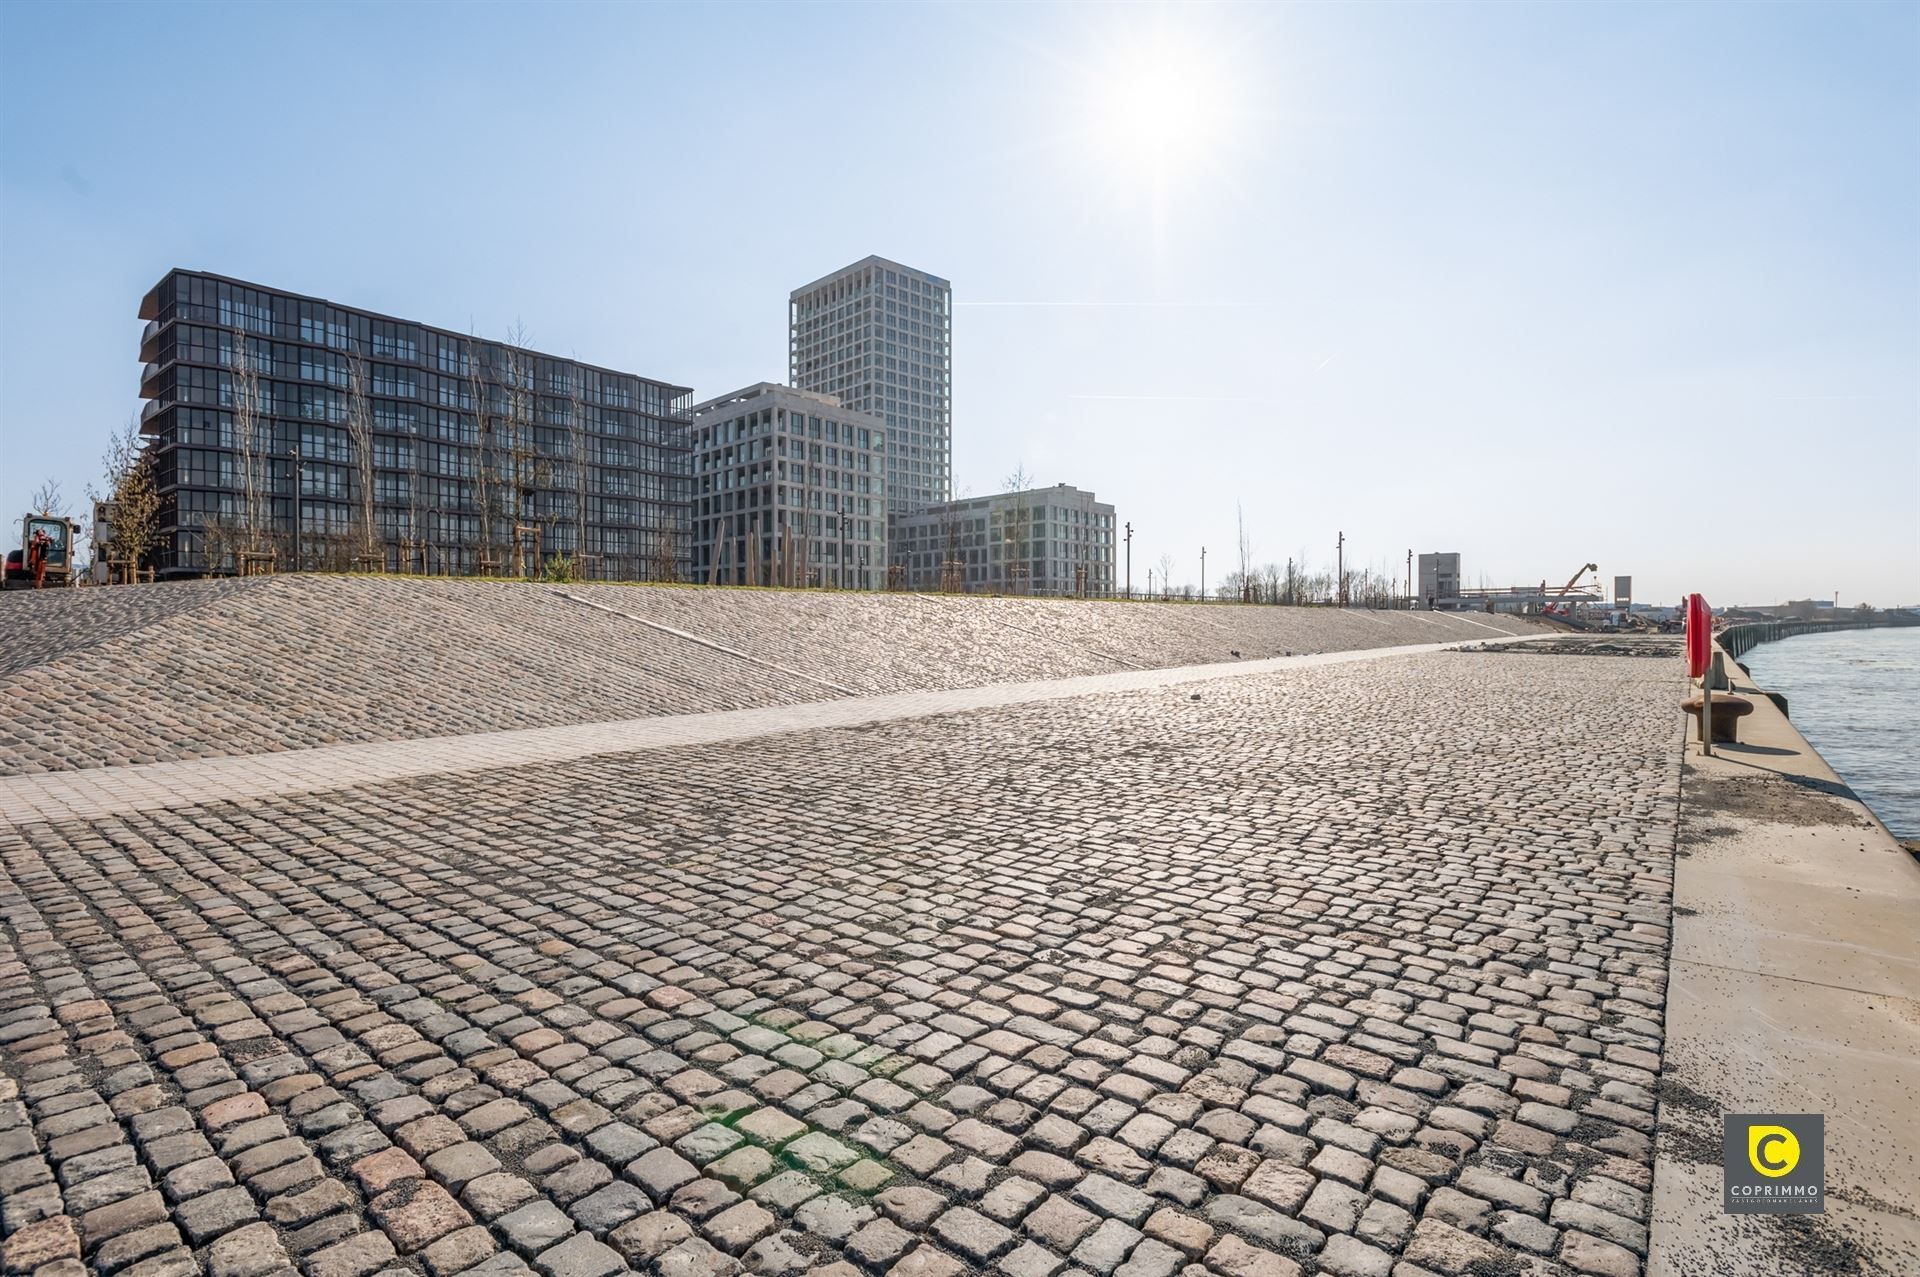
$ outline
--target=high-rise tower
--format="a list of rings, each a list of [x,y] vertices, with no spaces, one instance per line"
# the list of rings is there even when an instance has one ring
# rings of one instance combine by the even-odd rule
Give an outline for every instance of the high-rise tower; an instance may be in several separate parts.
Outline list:
[[[887,510],[895,513],[912,512],[949,499],[951,492],[951,284],[944,279],[873,255],[795,290],[790,297],[790,383],[798,389],[836,395],[844,405],[880,418],[887,426]]]

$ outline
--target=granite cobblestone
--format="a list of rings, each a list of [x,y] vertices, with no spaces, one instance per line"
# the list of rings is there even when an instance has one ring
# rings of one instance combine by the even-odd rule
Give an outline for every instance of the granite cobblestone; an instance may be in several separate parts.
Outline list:
[[[1067,600],[908,596],[308,575],[173,583],[134,588],[9,592],[0,605],[0,776],[800,703],[840,695],[936,690],[1309,652],[1495,638],[1532,631],[1517,618],[1237,606],[1181,607]]]
[[[0,828],[0,1226],[37,1269],[70,1261],[358,1276],[401,1262],[426,1271],[1117,1274],[1459,1271],[1638,1271],[1644,1250],[1677,778],[1671,685],[1641,661],[1439,654],[1222,679],[1196,702],[1143,690],[491,772]]]

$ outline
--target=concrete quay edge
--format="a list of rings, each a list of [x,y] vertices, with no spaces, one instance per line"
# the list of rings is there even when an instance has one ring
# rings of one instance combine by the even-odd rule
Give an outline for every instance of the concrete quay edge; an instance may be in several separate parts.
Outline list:
[[[1647,1271],[1649,1277],[1799,1273],[1920,1273],[1920,871],[1918,864],[1754,682],[1728,660],[1732,688],[1755,707],[1740,723],[1740,741],[1704,758],[1691,737],[1685,746],[1657,1158]],[[1729,1215],[1722,1210],[1722,1117],[1727,1114],[1825,1114],[1826,1211],[1812,1215]]]

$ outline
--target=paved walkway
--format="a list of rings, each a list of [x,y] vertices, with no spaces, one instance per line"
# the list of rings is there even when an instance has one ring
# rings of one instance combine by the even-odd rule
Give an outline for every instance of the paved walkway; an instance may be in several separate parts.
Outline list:
[[[1396,646],[963,688],[860,697],[758,708],[327,747],[305,750],[48,773],[0,778],[0,827],[330,790],[412,777],[561,762],[597,755],[750,739],[779,733],[857,726],[901,719],[1072,698],[1100,693],[1172,687],[1218,679],[1440,651],[1461,643]]]
[[[1639,1277],[1647,1256],[1678,786],[1678,671],[1666,662],[1578,657],[1370,653],[1234,665],[528,734],[571,761],[340,788],[351,749],[254,758],[313,791],[0,827],[0,1267],[11,1277],[372,1276],[393,1264],[434,1277],[864,1277]],[[490,765],[534,748],[520,735],[412,741],[428,769]],[[155,784],[108,802],[185,802],[184,785]],[[224,763],[175,770],[198,785]]]

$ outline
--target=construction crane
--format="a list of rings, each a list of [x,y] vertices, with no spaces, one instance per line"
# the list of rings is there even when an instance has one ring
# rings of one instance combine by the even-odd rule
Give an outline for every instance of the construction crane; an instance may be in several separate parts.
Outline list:
[[[1585,563],[1575,572],[1562,587],[1552,593],[1549,597],[1561,599],[1570,592],[1584,574],[1591,571],[1597,574],[1597,563]],[[1570,606],[1564,602],[1544,603],[1542,610],[1543,614],[1564,617],[1570,616]],[[1543,594],[1547,593],[1543,582]]]

